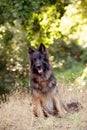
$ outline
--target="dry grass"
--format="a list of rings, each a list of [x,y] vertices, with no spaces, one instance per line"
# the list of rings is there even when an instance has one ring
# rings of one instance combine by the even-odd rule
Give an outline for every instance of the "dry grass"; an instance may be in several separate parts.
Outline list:
[[[0,104],[0,130],[87,130],[87,90],[85,89],[81,92],[73,90],[68,89],[63,86],[60,87],[60,92],[62,96],[61,96],[64,101],[65,102],[70,103],[74,101],[74,102],[78,100],[78,102],[80,102],[83,107],[78,112],[68,113],[65,117],[61,118],[58,118],[58,116],[46,118],[44,119],[37,118],[33,116],[32,111],[32,106],[30,106],[30,96],[26,93],[16,93],[9,97],[9,101],[5,103]]]

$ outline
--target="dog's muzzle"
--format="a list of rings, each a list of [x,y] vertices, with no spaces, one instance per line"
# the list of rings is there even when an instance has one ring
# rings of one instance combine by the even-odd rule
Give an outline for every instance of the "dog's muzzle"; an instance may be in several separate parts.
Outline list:
[[[42,74],[43,70],[41,64],[38,63],[36,66],[37,70],[39,74]]]

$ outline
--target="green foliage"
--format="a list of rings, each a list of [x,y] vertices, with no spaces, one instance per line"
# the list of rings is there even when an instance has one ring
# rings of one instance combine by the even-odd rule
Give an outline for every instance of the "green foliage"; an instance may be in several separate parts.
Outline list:
[[[66,69],[72,67],[73,65],[73,63],[80,62],[81,60],[82,53],[85,51],[79,46],[77,41],[75,40],[71,40],[70,43],[67,43],[60,39],[58,39],[54,41],[56,43],[52,45],[51,44],[50,50],[49,50],[51,54],[52,56],[53,54],[54,60],[55,61],[56,61],[62,64],[62,67],[63,65],[65,69],[66,67]],[[55,54],[54,52],[55,50]]]
[[[28,33],[27,36],[27,38],[30,42],[31,40],[31,45],[33,46],[37,46],[38,44],[43,43],[48,47],[50,43],[51,44],[52,44],[55,37],[56,38],[61,37],[60,31],[58,30],[60,22],[60,18],[61,18],[65,11],[65,6],[68,5],[64,3],[66,2],[64,2],[58,1],[60,2],[56,2],[56,4],[49,6],[51,7],[47,6],[49,7],[44,6],[41,8],[41,12],[39,13],[33,13],[32,19],[30,20],[29,18],[28,26],[26,26],[26,29]]]
[[[71,2],[73,2],[73,4],[77,3],[77,7],[79,11],[79,13],[80,13],[84,16],[82,17],[87,17],[87,12],[86,14],[87,10],[87,0],[81,0],[77,1],[79,0],[75,0]]]
[[[77,62],[78,63],[74,63],[72,67],[67,69],[68,70],[64,69],[62,70],[54,69],[54,73],[56,76],[58,80],[59,78],[59,80],[64,82],[65,83],[71,85],[69,84],[74,83],[75,80],[83,74],[83,70],[85,69],[85,65],[82,64]]]
[[[87,48],[86,48],[82,50],[84,51],[83,52],[80,58],[82,59],[80,60],[84,63],[87,63]]]
[[[25,87],[26,89],[28,85],[28,81],[26,78],[25,82],[21,81],[26,77],[28,77],[28,69],[29,71],[28,62],[28,47],[27,43],[25,39],[25,34],[24,30],[22,33],[22,29],[19,21],[17,20],[15,20],[14,23],[14,25],[10,25],[9,23],[4,24],[6,25],[1,25],[0,30],[0,50],[1,48],[0,55],[0,88],[1,92],[0,94],[2,95],[6,93],[8,93],[12,90],[14,90],[20,86],[23,87],[25,83]]]

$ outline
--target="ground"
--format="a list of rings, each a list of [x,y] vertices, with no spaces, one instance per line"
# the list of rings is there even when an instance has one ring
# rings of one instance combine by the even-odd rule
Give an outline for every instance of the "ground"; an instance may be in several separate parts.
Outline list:
[[[31,98],[29,94],[21,92],[15,92],[14,94],[10,95],[9,99],[10,100],[5,103],[1,103],[0,106],[0,130],[87,130],[87,89],[85,88],[84,88],[80,91],[77,90],[72,88],[67,88],[65,85],[61,84],[59,86],[59,90],[61,97],[65,103],[66,103],[70,104],[74,102],[75,103],[79,102],[79,110],[74,111],[66,114],[64,117],[60,118],[57,116],[45,118],[43,119],[34,117],[32,111]]]

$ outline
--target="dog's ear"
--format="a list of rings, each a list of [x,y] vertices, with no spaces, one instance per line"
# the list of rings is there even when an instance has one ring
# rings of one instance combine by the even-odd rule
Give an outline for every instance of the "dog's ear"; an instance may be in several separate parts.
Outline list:
[[[29,46],[29,51],[28,49],[29,54],[30,54],[34,53],[34,49],[30,47]]]
[[[43,53],[45,54],[46,53],[46,49],[44,45],[44,44],[41,43],[38,50]]]

